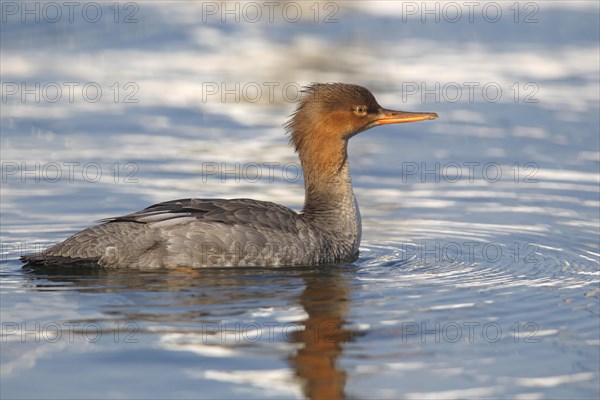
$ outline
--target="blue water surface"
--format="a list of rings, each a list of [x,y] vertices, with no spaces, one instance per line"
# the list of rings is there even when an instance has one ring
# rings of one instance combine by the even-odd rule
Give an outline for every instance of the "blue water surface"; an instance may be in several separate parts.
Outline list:
[[[599,7],[596,1],[481,2],[469,18],[469,2],[452,2],[463,17],[439,2],[294,2],[274,8],[271,22],[267,6],[259,2],[158,2],[103,3],[73,9],[72,19],[65,4],[31,6],[29,15],[21,2],[2,2],[1,45],[2,106],[0,119],[2,160],[0,305],[1,333],[1,398],[128,398],[513,398],[592,399],[600,396],[600,225]],[[160,201],[191,197],[247,197],[273,201],[301,210],[304,195],[299,165],[282,127],[294,107],[300,85],[336,80],[370,87],[383,107],[439,113],[437,121],[381,127],[352,138],[349,148],[353,184],[363,217],[361,256],[355,264],[333,267],[131,271],[93,269],[23,269],[19,257],[59,241],[99,219],[131,212]]]

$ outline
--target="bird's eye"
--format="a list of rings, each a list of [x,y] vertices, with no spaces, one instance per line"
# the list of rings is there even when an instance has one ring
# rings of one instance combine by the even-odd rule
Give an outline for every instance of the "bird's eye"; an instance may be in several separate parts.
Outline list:
[[[363,105],[358,105],[360,106],[356,106],[354,110],[356,114],[363,115],[365,115],[367,111],[367,107]]]

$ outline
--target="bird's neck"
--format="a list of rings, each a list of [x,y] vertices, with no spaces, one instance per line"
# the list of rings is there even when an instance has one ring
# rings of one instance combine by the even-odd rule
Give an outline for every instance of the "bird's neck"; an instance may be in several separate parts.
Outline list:
[[[340,140],[337,146],[328,145],[310,153],[310,158],[300,152],[301,161],[304,173],[305,193],[305,203],[301,214],[318,229],[331,235],[337,240],[345,242],[346,246],[351,246],[356,252],[360,243],[361,228],[360,213],[352,188],[351,178],[347,158],[347,141]]]

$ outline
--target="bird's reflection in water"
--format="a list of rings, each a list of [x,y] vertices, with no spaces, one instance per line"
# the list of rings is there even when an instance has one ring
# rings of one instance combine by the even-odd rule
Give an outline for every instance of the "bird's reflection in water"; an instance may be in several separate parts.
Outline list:
[[[295,333],[294,341],[302,344],[299,350],[290,359],[297,376],[301,379],[306,397],[312,399],[341,399],[345,397],[346,372],[339,367],[339,359],[343,351],[342,344],[351,340],[353,335],[352,331],[344,328],[345,318],[349,305],[349,286],[345,279],[335,270],[325,273],[308,274],[304,276],[306,286],[301,295],[299,301],[308,317],[303,321],[304,329]]]
[[[193,349],[194,345],[206,345],[207,332],[199,328],[206,325],[217,326],[225,319],[231,328],[231,321],[239,321],[242,326],[258,322],[251,316],[258,311],[278,306],[287,309],[301,307],[305,313],[305,319],[294,323],[296,329],[281,336],[280,340],[261,342],[258,351],[266,351],[270,356],[275,352],[282,352],[279,358],[288,360],[296,382],[300,384],[305,397],[312,399],[345,399],[346,372],[339,366],[345,343],[353,339],[354,332],[344,327],[349,305],[351,267],[331,267],[303,269],[259,269],[255,268],[239,269],[176,270],[148,272],[99,269],[47,268],[28,271],[30,283],[36,290],[75,290],[85,293],[102,293],[104,296],[94,296],[95,306],[106,318],[105,322],[122,321],[133,322],[140,326],[160,324],[161,334],[178,334],[176,343],[171,342],[169,349]],[[250,343],[233,343],[214,340],[208,342],[209,346],[233,347],[246,346]],[[296,344],[291,354],[276,344],[286,342]],[[256,371],[265,368],[257,356]],[[232,360],[230,369],[235,371],[237,362]]]

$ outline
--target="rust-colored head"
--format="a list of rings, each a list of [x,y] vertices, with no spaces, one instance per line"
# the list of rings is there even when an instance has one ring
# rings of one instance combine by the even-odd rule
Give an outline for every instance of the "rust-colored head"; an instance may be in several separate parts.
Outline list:
[[[337,171],[342,165],[346,158],[347,140],[358,133],[378,125],[413,122],[438,118],[437,114],[433,113],[394,111],[382,108],[368,89],[357,85],[340,83],[314,84],[303,89],[304,95],[290,121],[285,125],[290,137],[290,141],[299,155],[306,173],[315,170],[322,176],[329,171]]]

